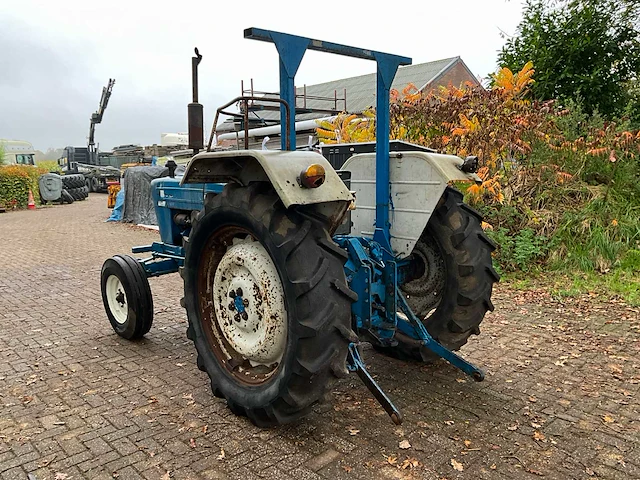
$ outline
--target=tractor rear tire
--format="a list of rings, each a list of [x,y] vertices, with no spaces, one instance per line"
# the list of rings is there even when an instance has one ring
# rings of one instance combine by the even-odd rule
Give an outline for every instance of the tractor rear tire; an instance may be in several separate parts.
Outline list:
[[[413,312],[420,318],[431,336],[442,345],[451,350],[458,350],[466,343],[471,334],[480,334],[479,326],[487,312],[494,309],[491,298],[493,284],[500,279],[493,267],[491,253],[496,247],[481,228],[482,217],[479,213],[464,203],[462,193],[448,186],[413,251],[414,261],[419,263],[418,276],[401,287]],[[425,347],[416,346],[416,342],[398,334],[399,344],[395,347],[377,349],[399,359],[429,362],[439,358]]]
[[[246,415],[256,426],[265,427],[289,423],[308,413],[312,405],[322,397],[328,382],[335,376],[345,376],[348,342],[358,338],[351,330],[351,304],[354,294],[348,289],[343,268],[347,256],[329,237],[326,222],[305,213],[304,206],[286,209],[269,183],[254,183],[247,187],[229,182],[220,195],[207,194],[203,210],[198,214],[185,246],[185,265],[181,272],[184,280],[184,301],[189,323],[187,335],[196,344],[198,367],[209,375],[214,396],[225,398],[233,414]]]
[[[109,320],[114,331],[120,336],[129,340],[141,339],[150,329],[153,321],[153,301],[148,279],[143,267],[138,260],[128,255],[115,255],[104,262],[101,272],[101,287],[103,303]]]

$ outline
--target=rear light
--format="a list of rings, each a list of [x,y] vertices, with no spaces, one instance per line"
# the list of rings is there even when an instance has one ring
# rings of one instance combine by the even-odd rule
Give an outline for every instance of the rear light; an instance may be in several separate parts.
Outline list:
[[[301,172],[300,176],[299,181],[302,187],[309,188],[317,188],[323,184],[325,180],[325,170],[323,166],[318,164],[312,164],[305,170]]]

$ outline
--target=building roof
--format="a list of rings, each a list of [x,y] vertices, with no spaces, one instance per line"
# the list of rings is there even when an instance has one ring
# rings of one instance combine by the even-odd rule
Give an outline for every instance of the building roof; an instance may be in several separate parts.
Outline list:
[[[324,112],[296,113],[296,121],[315,119],[332,115],[326,110],[333,110],[337,113],[344,111],[351,113],[360,113],[370,107],[375,107],[376,101],[376,73],[362,75],[313,85],[296,86],[297,100],[297,110],[305,107],[309,109],[324,110]],[[412,82],[420,91],[437,81],[442,75],[459,62],[466,68],[469,73],[470,78],[476,80],[459,56],[435,61],[399,67],[398,71],[392,84],[392,88],[401,91]],[[250,117],[254,119],[259,117],[272,124],[279,123],[280,115],[279,110],[260,110],[251,112]],[[226,120],[224,127],[221,123],[218,128],[219,133],[233,130],[232,121]],[[301,98],[302,94],[306,94],[306,102]],[[277,98],[277,94],[268,94],[273,96]]]

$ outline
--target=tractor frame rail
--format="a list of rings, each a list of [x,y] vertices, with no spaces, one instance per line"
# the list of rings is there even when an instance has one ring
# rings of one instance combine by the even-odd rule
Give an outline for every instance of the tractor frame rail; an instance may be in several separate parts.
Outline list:
[[[137,246],[132,248],[132,253],[144,253],[151,252],[151,256],[143,259],[138,259],[145,271],[148,277],[158,276],[178,272],[179,268],[184,265],[184,251],[183,247],[171,245],[161,242],[154,242],[150,245],[142,246]]]

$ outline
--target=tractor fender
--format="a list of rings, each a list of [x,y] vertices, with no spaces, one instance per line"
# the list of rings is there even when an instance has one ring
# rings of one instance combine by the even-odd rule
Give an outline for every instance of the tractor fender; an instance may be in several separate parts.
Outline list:
[[[239,151],[203,152],[194,156],[189,162],[180,185],[192,183],[226,183],[232,181],[245,186],[254,181],[267,181],[272,184],[276,192],[286,208],[295,205],[317,205],[318,213],[329,219],[332,227],[337,226],[342,220],[353,197],[348,189],[328,161],[320,154],[310,151],[278,151],[243,150]],[[299,182],[300,174],[313,164],[318,164],[325,168],[325,182],[317,188],[303,188]]]
[[[394,254],[405,257],[411,253],[427,224],[449,182],[458,181],[482,182],[475,173],[466,173],[460,170],[463,160],[456,156],[416,151],[390,152],[390,200],[389,211],[391,242]],[[374,230],[376,198],[375,171],[375,152],[351,156],[340,169],[351,172],[351,187],[356,196],[355,208],[351,213],[352,228],[351,235],[372,237]]]

